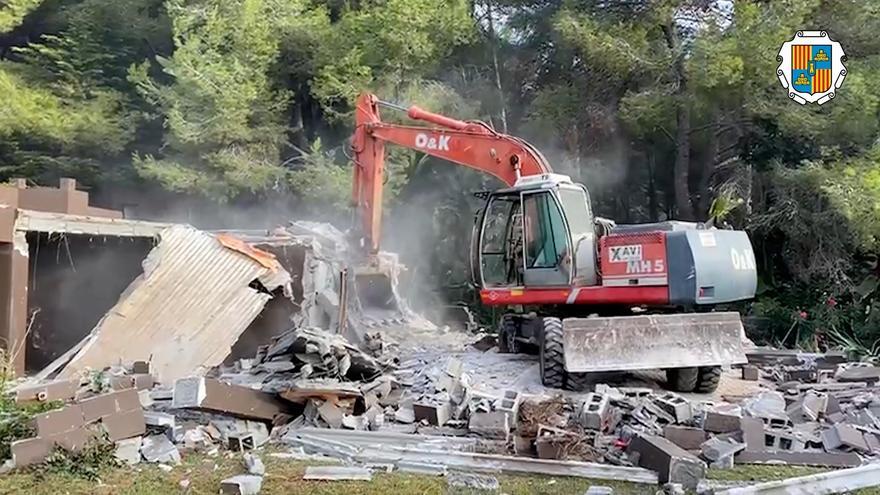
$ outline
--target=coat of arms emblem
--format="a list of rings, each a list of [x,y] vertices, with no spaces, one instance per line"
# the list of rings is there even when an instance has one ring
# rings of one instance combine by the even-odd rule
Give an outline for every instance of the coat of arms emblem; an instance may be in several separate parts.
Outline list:
[[[792,39],[784,43],[777,57],[780,64],[777,69],[777,75],[784,88],[788,90],[788,97],[801,104],[812,103],[822,104],[836,97],[836,92],[841,86],[847,73],[843,62],[847,59],[839,42],[832,41],[825,31],[798,31]]]

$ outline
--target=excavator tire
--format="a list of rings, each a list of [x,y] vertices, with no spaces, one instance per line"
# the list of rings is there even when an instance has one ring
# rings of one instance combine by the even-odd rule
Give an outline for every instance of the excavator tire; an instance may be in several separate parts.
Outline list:
[[[566,373],[566,378],[565,389],[577,392],[584,392],[589,390],[590,378],[590,373]]]
[[[516,340],[516,336],[518,329],[517,319],[511,314],[504,314],[500,320],[497,338],[497,343],[500,353],[517,353],[520,351],[519,344]]]
[[[667,384],[670,389],[677,392],[690,392],[694,391],[698,383],[699,371],[698,367],[688,367],[686,368],[671,368],[666,370]]]
[[[707,366],[698,368],[698,379],[694,391],[698,393],[713,393],[718,387],[722,372],[721,366]]]
[[[566,373],[564,361],[563,332],[562,321],[558,318],[550,317],[546,317],[542,319],[543,330],[540,342],[540,348],[539,352],[540,372],[542,383],[546,386],[560,389],[564,388],[566,380]]]

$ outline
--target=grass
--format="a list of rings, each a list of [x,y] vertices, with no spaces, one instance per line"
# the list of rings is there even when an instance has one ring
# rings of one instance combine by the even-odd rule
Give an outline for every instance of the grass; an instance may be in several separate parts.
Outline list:
[[[224,454],[214,457],[197,454],[185,455],[181,465],[166,473],[157,466],[149,464],[120,468],[103,468],[96,482],[65,472],[15,472],[0,477],[0,494],[69,495],[138,495],[171,493],[202,494],[217,494],[221,479],[246,472],[240,454]],[[276,458],[269,455],[269,450],[258,452],[267,467],[261,493],[268,495],[342,494],[363,495],[452,494],[458,495],[484,493],[479,491],[447,487],[446,478],[398,473],[376,473],[371,482],[338,482],[304,481],[302,477],[306,467],[316,463]],[[583,494],[590,485],[605,485],[613,488],[615,494],[655,494],[658,487],[621,482],[564,477],[497,475],[501,488],[499,492],[511,495],[544,494]],[[808,467],[755,465],[751,466],[738,466],[730,470],[711,470],[708,478],[729,481],[762,481],[814,474],[826,470]],[[857,491],[861,494],[880,495],[879,489]],[[180,484],[185,480],[189,482],[187,491]]]

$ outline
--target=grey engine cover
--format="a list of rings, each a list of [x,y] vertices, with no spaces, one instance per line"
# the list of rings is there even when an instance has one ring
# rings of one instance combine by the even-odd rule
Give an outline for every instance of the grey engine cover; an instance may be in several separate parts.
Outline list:
[[[672,304],[697,305],[709,305],[750,299],[754,297],[757,285],[756,263],[751,243],[745,232],[728,230],[698,230],[668,231],[666,244],[670,301]]]

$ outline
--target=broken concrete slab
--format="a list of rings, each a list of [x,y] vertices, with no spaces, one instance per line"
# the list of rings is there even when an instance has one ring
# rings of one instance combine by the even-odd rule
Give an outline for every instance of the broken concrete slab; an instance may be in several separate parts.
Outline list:
[[[861,458],[855,453],[804,452],[776,451],[754,451],[746,450],[739,453],[735,456],[735,464],[777,464],[813,466],[822,467],[851,467],[861,465]]]
[[[174,225],[161,232],[159,243],[143,262],[144,272],[123,293],[116,305],[106,313],[60,373],[60,378],[72,378],[87,368],[102,369],[117,362],[149,361],[157,379],[165,383],[196,374],[202,374],[221,363],[241,334],[260,313],[271,298],[271,292],[290,280],[280,275],[285,271],[271,254],[252,249],[241,249],[230,236],[215,236],[184,225]],[[250,287],[257,279],[274,282],[267,292]]]
[[[700,428],[671,425],[664,426],[663,436],[668,440],[686,450],[699,450],[701,446],[706,440],[706,432]]]
[[[246,469],[248,470],[249,474],[261,476],[265,474],[265,465],[259,457],[252,453],[246,453],[243,457]]]
[[[760,375],[758,367],[753,365],[743,365],[741,372],[742,372],[741,379],[749,381],[755,381],[759,380]]]
[[[143,410],[139,408],[130,411],[120,412],[106,416],[101,419],[101,425],[109,440],[113,442],[124,439],[142,435],[146,432]]]
[[[142,444],[142,436],[120,440],[115,442],[116,448],[114,455],[116,459],[128,465],[138,464],[141,460],[141,455],[140,451]]]
[[[740,416],[713,411],[708,411],[705,416],[703,424],[703,429],[708,432],[715,433],[730,433],[738,430],[740,426]]]
[[[820,494],[857,493],[862,488],[874,487],[880,485],[880,464],[873,463],[853,468],[839,470],[782,480],[765,482],[750,486],[722,491],[717,495],[745,495],[778,493],[791,494],[799,493]]]
[[[722,440],[717,437],[712,437],[701,445],[701,452],[704,458],[711,461],[717,461],[726,457],[732,457],[737,453],[745,449],[746,444],[733,441]]]
[[[238,475],[222,480],[220,484],[220,495],[257,495],[260,493],[263,478],[261,476],[249,475]]]
[[[178,449],[165,435],[160,434],[148,436],[143,438],[141,448],[141,453],[147,462],[169,463],[176,464],[180,463],[181,458]]]
[[[22,404],[32,402],[47,402],[57,400],[68,400],[74,397],[80,386],[80,380],[77,378],[64,380],[57,380],[19,387],[14,389],[16,403]]]
[[[700,480],[705,478],[706,464],[698,458],[664,438],[653,435],[639,435],[632,439],[627,452],[640,467],[650,469],[657,472],[660,483],[672,482],[681,483],[685,488],[695,489]]]
[[[793,403],[786,409],[786,413],[794,423],[801,423],[809,421],[816,421],[826,408],[827,402],[827,395],[818,393],[814,391],[808,391],[804,395]]]
[[[468,424],[468,429],[473,432],[483,437],[503,440],[507,441],[509,438],[511,427],[508,413],[504,411],[494,411],[492,412],[487,412],[471,413]]]
[[[745,449],[751,451],[763,451],[765,447],[764,424],[759,418],[743,417],[740,423],[740,428],[742,432],[742,439],[746,446]]]
[[[442,426],[448,422],[451,416],[451,406],[449,402],[421,402],[413,404],[414,417],[415,421],[426,421],[429,425]]]
[[[853,427],[845,424],[837,424],[822,432],[821,436],[822,442],[826,451],[831,451],[839,449],[849,451],[869,452],[870,450],[864,438],[863,434]]]
[[[303,476],[303,480],[314,480],[337,481],[343,480],[356,481],[370,481],[372,478],[372,472],[368,469],[360,467],[334,466],[308,466]]]
[[[126,412],[138,409],[142,409],[139,396],[137,391],[132,389],[116,391],[81,400],[77,402],[81,408],[84,419],[87,424],[109,415],[121,412]]]
[[[344,411],[334,403],[330,401],[326,401],[317,409],[319,416],[332,428],[341,428],[343,424]]]
[[[583,495],[613,495],[614,491],[611,487],[591,485]]]
[[[41,462],[52,453],[54,446],[53,442],[38,437],[21,440],[13,441],[11,447],[12,460],[15,467],[20,468],[39,463]]]
[[[880,367],[868,365],[869,366],[851,366],[843,369],[835,374],[835,379],[839,382],[864,382],[870,384],[876,383],[880,378]]]
[[[270,421],[280,414],[288,413],[288,408],[286,404],[272,395],[257,390],[226,384],[214,379],[199,377],[182,378],[175,382],[172,403],[173,408],[193,408],[224,413],[243,418],[266,420]]]
[[[83,416],[83,411],[79,405],[74,404],[70,404],[60,409],[36,415],[34,420],[37,437],[48,438],[73,430],[83,427],[85,423]]]

